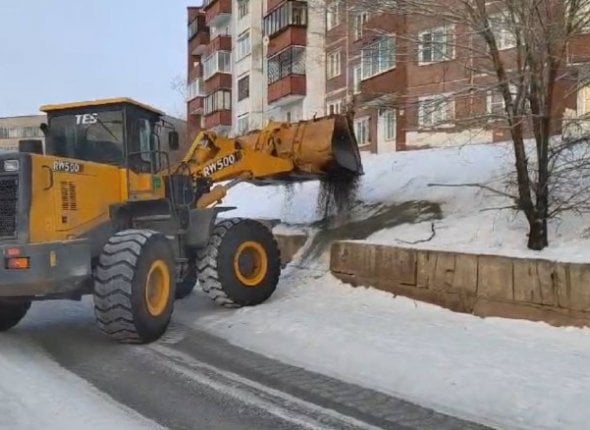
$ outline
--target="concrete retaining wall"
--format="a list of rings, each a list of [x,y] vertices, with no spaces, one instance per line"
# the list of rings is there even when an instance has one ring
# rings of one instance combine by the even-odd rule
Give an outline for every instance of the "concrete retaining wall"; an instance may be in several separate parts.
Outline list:
[[[350,242],[337,242],[332,245],[330,267],[333,274],[342,281],[358,286],[371,286],[381,290],[442,306],[458,312],[471,313],[480,316],[495,316],[542,321],[555,325],[572,325],[581,326],[590,325],[590,264],[559,263],[538,259],[520,259],[494,256],[474,255],[437,251],[426,251]]]
[[[283,235],[275,234],[274,236],[277,241],[281,254],[281,259],[283,267],[285,266],[290,262],[291,262],[296,253],[301,249],[307,240],[307,236],[303,235]]]

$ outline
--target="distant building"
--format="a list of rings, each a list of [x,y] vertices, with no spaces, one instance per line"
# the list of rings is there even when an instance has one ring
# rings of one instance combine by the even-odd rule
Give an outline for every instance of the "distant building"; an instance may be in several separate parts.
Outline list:
[[[30,115],[28,116],[4,117],[0,117],[0,151],[18,151],[18,141],[24,139],[36,139],[44,141],[44,137],[42,132],[39,127],[41,123],[46,121],[46,115]]]
[[[44,141],[44,136],[39,127],[41,123],[47,122],[47,115],[31,115],[27,116],[0,117],[0,152],[9,152],[18,151],[18,141],[25,139],[34,139]],[[174,126],[179,135],[180,150],[170,153],[170,161],[173,163],[179,160],[183,156],[191,142],[187,142],[186,133],[187,126],[185,121],[181,119],[169,116],[164,116],[164,120]],[[163,128],[160,132],[160,138],[163,150],[168,150],[168,129]]]

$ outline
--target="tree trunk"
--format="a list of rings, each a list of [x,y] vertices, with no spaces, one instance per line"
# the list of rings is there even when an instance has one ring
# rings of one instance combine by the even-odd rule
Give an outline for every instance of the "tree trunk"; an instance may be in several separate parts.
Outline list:
[[[539,251],[543,249],[547,246],[548,241],[547,234],[546,223],[543,217],[538,217],[530,225],[528,244],[528,248],[534,250]]]

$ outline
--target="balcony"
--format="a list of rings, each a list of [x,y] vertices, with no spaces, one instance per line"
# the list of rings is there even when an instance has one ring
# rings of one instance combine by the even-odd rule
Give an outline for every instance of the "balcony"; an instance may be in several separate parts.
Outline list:
[[[263,20],[264,35],[268,36],[270,41],[269,50],[269,55],[276,53],[290,45],[306,45],[306,37],[308,18],[307,2],[292,0],[288,0],[275,4],[269,3],[269,11]]]
[[[218,51],[231,51],[232,47],[232,40],[231,35],[221,34],[214,37],[207,46],[205,56],[209,56],[214,53]]]
[[[202,78],[197,78],[190,82],[187,87],[187,102],[197,97],[203,97],[206,95],[204,86]]]
[[[231,110],[224,110],[220,111],[217,111],[207,115],[204,117],[204,121],[205,129],[210,130],[217,132],[229,131],[231,127],[232,117]]]
[[[306,39],[307,32],[306,28],[298,27],[290,27],[270,38],[267,56],[270,57],[290,46],[298,45],[301,46],[305,46],[307,42],[307,37]]]
[[[306,93],[306,75],[289,75],[268,85],[268,103],[277,106],[288,104],[305,97]]]
[[[207,26],[220,26],[229,21],[231,16],[232,8],[232,0],[205,0],[203,4],[203,8],[205,11],[205,22]]]
[[[189,25],[189,51],[193,56],[202,55],[205,51],[210,41],[209,29],[205,27],[204,18],[199,17]],[[202,21],[202,25],[198,26],[194,24],[200,22],[198,21]],[[193,25],[195,28],[191,28]]]
[[[231,58],[231,52],[227,51],[216,51],[205,59],[203,62],[203,77],[206,82],[213,77],[218,74],[223,74],[231,76],[232,69]]]
[[[204,82],[204,91],[209,94],[220,89],[232,89],[232,75],[225,73],[217,73]]]
[[[189,115],[199,115],[203,113],[204,102],[204,98],[202,97],[196,97],[189,101],[188,104],[187,110]]]

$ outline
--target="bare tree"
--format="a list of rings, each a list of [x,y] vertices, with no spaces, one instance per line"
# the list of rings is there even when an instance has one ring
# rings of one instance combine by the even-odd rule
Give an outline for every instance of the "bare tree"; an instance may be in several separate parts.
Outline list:
[[[548,246],[547,220],[565,210],[590,210],[590,195],[581,192],[580,173],[590,171],[590,153],[586,139],[570,140],[551,139],[560,134],[565,101],[575,95],[580,85],[587,84],[583,72],[568,62],[568,48],[583,32],[588,32],[590,21],[590,0],[379,0],[342,0],[351,14],[367,9],[402,18],[401,31],[395,34],[397,63],[415,61],[417,50],[443,63],[448,62],[449,73],[460,66],[467,77],[460,87],[445,91],[445,99],[433,100],[429,108],[422,103],[419,107],[419,116],[442,116],[443,122],[434,126],[444,128],[447,117],[442,114],[449,99],[461,103],[465,112],[460,118],[450,118],[455,126],[472,127],[477,124],[502,123],[513,145],[515,165],[515,194],[500,193],[513,198],[514,208],[523,212],[529,224],[528,247],[538,251]],[[496,94],[501,107],[488,110],[474,107],[478,95]],[[431,35],[425,38],[418,33],[425,24],[444,30],[444,37],[436,39]],[[405,107],[414,102],[400,95],[392,105],[401,104]],[[369,29],[375,33],[388,33],[388,28]],[[527,151],[529,136],[534,143],[532,151]]]

